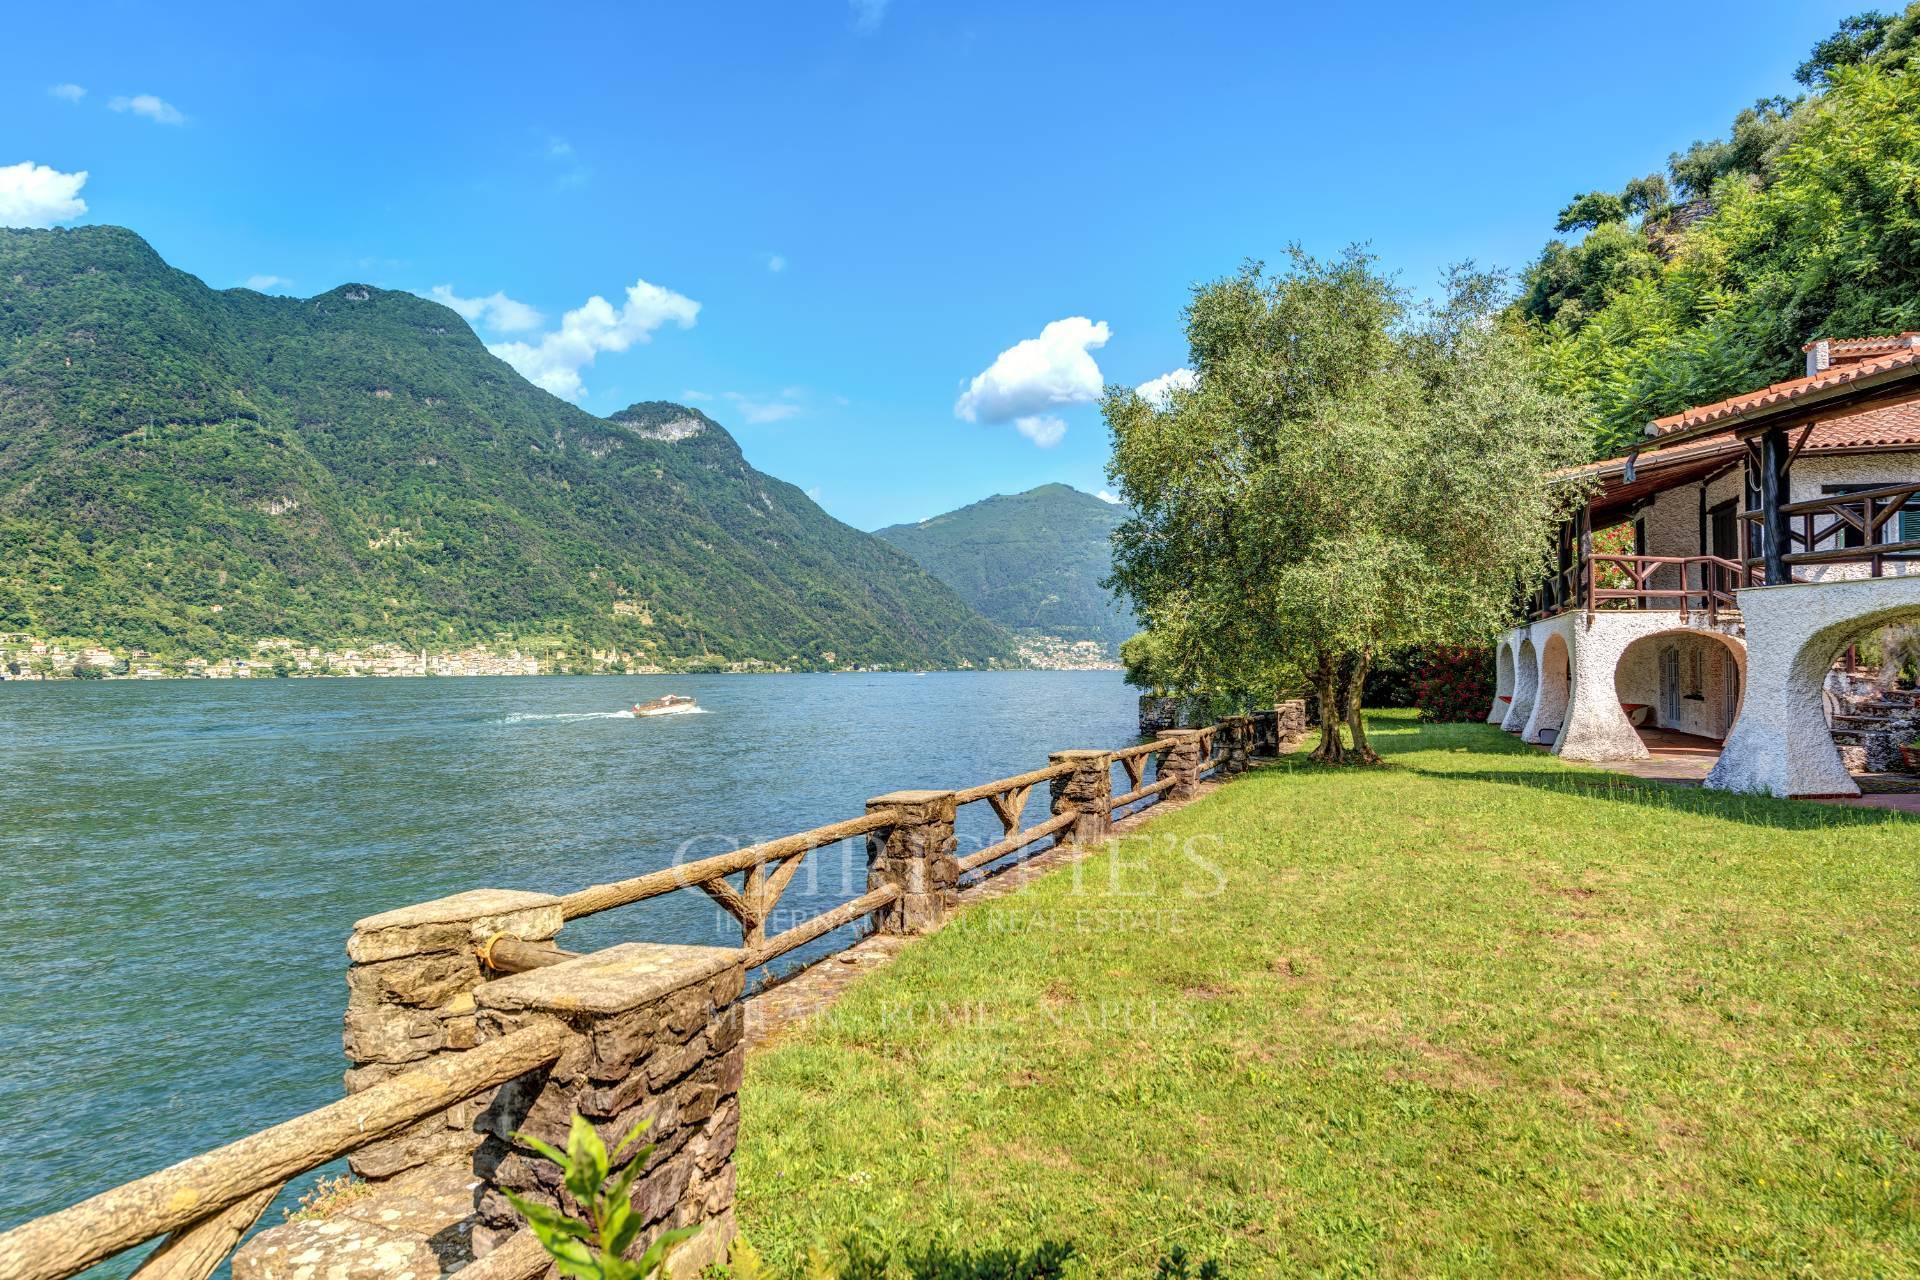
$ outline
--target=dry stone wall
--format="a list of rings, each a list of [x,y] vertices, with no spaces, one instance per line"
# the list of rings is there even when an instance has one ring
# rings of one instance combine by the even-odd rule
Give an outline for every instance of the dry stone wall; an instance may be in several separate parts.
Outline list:
[[[503,1191],[582,1217],[584,1211],[562,1184],[562,1169],[516,1137],[523,1133],[564,1149],[573,1114],[587,1118],[611,1151],[639,1127],[654,1149],[633,1191],[634,1210],[646,1224],[639,1247],[668,1228],[694,1227],[701,1235],[674,1251],[672,1273],[687,1278],[722,1258],[734,1231],[734,1149],[740,1118],[738,1093],[744,1064],[743,1019],[744,952],[739,949],[631,943],[489,983],[477,993],[480,1039],[503,1037],[537,1019],[559,1019],[577,1036],[553,1067],[505,1085],[482,1120],[489,1134],[474,1163],[485,1187],[479,1198],[474,1250],[482,1255],[517,1229],[519,1220]]]
[[[553,939],[563,924],[558,898],[542,894],[483,888],[358,920],[348,943],[348,998],[342,1047],[353,1065],[344,1076],[348,1093],[358,1092],[439,1056],[472,1048],[479,1038],[475,994],[484,977],[477,951],[491,935],[506,933],[528,941]],[[460,1160],[473,1151],[484,1137],[475,1124],[492,1099],[485,1093],[356,1152],[348,1160],[354,1173],[370,1181],[381,1181],[422,1165]]]

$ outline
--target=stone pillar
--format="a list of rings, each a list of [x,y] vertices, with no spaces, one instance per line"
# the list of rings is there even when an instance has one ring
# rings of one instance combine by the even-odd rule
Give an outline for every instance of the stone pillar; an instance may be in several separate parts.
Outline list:
[[[1221,771],[1225,775],[1232,775],[1244,772],[1249,766],[1249,757],[1253,733],[1251,716],[1243,715],[1222,717],[1221,728],[1225,752]]]
[[[1111,829],[1112,785],[1112,756],[1109,752],[1093,750],[1069,750],[1050,753],[1050,765],[1073,763],[1075,772],[1049,780],[1051,811],[1056,816],[1071,812],[1076,814],[1076,822],[1059,833],[1055,844],[1069,843],[1088,847],[1107,838]]]
[[[529,941],[556,937],[563,923],[559,898],[544,894],[501,890],[475,890],[359,919],[348,942],[348,1001],[342,1047],[353,1065],[344,1078],[348,1093],[357,1092],[443,1054],[466,1050],[476,1043],[475,992],[485,979],[476,949],[495,933],[508,933]],[[484,1138],[474,1123],[491,1099],[490,1093],[466,1101],[350,1155],[352,1172],[369,1181],[381,1181],[420,1165],[462,1162]]]
[[[938,926],[958,901],[957,839],[955,833],[956,794],[952,791],[902,790],[868,800],[866,810],[897,809],[901,813],[897,823],[867,834],[869,892],[890,884],[900,887],[902,896],[874,915],[880,932],[903,934],[925,933]]]
[[[1305,699],[1290,699],[1275,703],[1276,733],[1276,754],[1286,754],[1292,752],[1303,742],[1309,730]]]
[[[1163,730],[1155,736],[1159,741],[1172,743],[1163,758],[1158,776],[1175,779],[1174,785],[1162,795],[1169,800],[1185,800],[1196,796],[1202,762],[1200,750],[1200,731],[1192,729]]]
[[[723,1260],[736,1231],[733,1212],[736,1182],[733,1157],[739,1122],[739,1089],[744,1061],[743,1016],[744,951],[728,948],[631,943],[491,982],[477,993],[480,1038],[494,1039],[541,1019],[559,1019],[579,1036],[552,1067],[506,1084],[482,1122],[493,1133],[474,1161],[481,1180],[475,1250],[482,1253],[518,1228],[520,1221],[502,1190],[582,1216],[581,1207],[564,1188],[560,1167],[508,1136],[518,1131],[565,1149],[572,1115],[587,1118],[611,1152],[642,1121],[648,1126],[636,1145],[653,1145],[653,1153],[631,1191],[634,1211],[646,1224],[632,1250],[635,1257],[663,1230],[696,1226],[702,1233],[676,1249],[667,1270],[673,1280],[687,1280]]]

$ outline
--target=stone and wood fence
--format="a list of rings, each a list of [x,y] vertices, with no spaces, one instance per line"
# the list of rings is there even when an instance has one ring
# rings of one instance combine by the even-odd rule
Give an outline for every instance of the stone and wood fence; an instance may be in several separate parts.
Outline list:
[[[671,1226],[701,1229],[671,1260],[673,1276],[694,1276],[732,1240],[745,998],[749,973],[848,924],[907,935],[935,929],[957,905],[963,877],[993,874],[1041,847],[1102,841],[1116,819],[1153,802],[1192,797],[1203,777],[1241,772],[1252,753],[1287,749],[1291,717],[1270,713],[1172,731],[1127,749],[1057,751],[1043,768],[957,791],[905,790],[870,799],[860,817],[565,895],[481,888],[359,920],[348,941],[345,1098],[0,1234],[0,1280],[59,1280],[158,1238],[134,1274],[142,1280],[206,1280],[290,1181],[342,1158],[374,1189],[326,1217],[294,1220],[255,1236],[233,1259],[235,1280],[413,1275],[423,1280],[457,1269],[469,1280],[521,1280],[545,1273],[548,1259],[509,1206],[503,1191],[579,1213],[560,1183],[560,1170],[514,1137],[525,1133],[562,1146],[573,1113],[589,1119],[611,1148],[642,1122],[655,1150],[633,1193],[649,1239]],[[567,922],[690,888],[707,894],[740,925],[739,948],[632,942],[581,955],[561,943]],[[777,904],[810,853],[849,839],[865,838],[867,892],[790,928],[768,934]],[[960,856],[955,814],[969,804],[987,804],[1005,832],[997,842]],[[1047,816],[1027,823],[1029,799],[1044,786]]]

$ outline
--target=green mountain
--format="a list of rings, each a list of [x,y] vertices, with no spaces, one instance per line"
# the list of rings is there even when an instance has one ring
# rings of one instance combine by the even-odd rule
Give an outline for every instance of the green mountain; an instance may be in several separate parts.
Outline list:
[[[1130,611],[1100,584],[1111,569],[1110,537],[1124,515],[1122,508],[1062,484],[1049,484],[1015,495],[993,497],[919,523],[898,525],[878,530],[876,535],[906,552],[988,618],[1014,631],[1052,635],[1072,640],[1095,639],[1113,648],[1138,629]]]
[[[829,517],[795,487],[753,470],[722,426],[694,409],[653,401],[601,420],[536,388],[491,354],[453,311],[413,295],[349,284],[305,301],[209,287],[164,263],[138,235],[111,226],[49,231],[0,230],[0,630],[96,639],[174,654],[230,652],[259,637],[419,645],[536,637],[663,661],[711,656],[797,665],[989,663],[1009,656],[1009,638],[901,553]]]

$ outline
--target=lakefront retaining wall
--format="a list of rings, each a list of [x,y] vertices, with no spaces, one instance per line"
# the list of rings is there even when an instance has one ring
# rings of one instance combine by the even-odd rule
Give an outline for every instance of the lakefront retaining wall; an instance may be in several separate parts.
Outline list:
[[[532,1280],[550,1262],[506,1199],[507,1192],[578,1215],[558,1170],[518,1134],[561,1145],[575,1113],[592,1123],[611,1149],[641,1124],[654,1150],[633,1189],[633,1204],[647,1225],[635,1250],[672,1226],[698,1230],[670,1259],[670,1275],[685,1280],[722,1256],[732,1237],[744,998],[749,973],[849,924],[901,935],[934,930],[955,910],[963,878],[997,874],[1038,848],[1099,843],[1115,819],[1161,799],[1190,799],[1204,777],[1237,774],[1261,750],[1286,749],[1305,728],[1300,706],[1160,733],[1153,741],[1119,749],[1054,752],[1045,768],[961,790],[894,792],[869,800],[861,817],[564,895],[482,888],[361,919],[348,939],[345,1099],[0,1234],[0,1280],[62,1280],[135,1245],[162,1238],[142,1276],[206,1280],[291,1179],[343,1156],[373,1190],[260,1233],[232,1256],[235,1280],[333,1280],[460,1273],[468,1280]],[[583,956],[563,948],[565,922],[690,888],[704,892],[740,923],[740,948],[632,942]],[[781,896],[810,852],[849,839],[865,840],[867,892],[775,935],[765,932]],[[1003,826],[1004,838],[961,857],[954,831],[958,808],[987,803]],[[1023,813],[1036,789],[1046,797],[1045,815],[1028,824]]]

